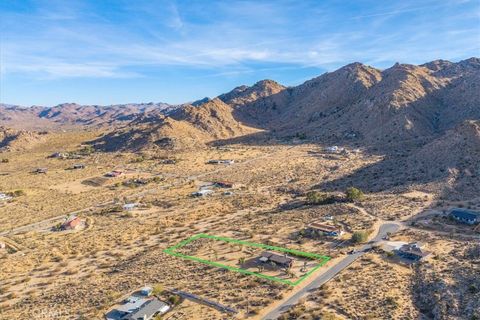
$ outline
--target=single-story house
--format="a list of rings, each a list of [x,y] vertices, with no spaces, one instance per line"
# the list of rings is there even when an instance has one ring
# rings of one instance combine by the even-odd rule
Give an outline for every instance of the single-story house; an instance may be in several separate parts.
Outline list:
[[[123,173],[123,171],[118,170],[114,170],[112,171],[107,173],[106,176],[109,177],[117,177],[122,175]]]
[[[339,151],[339,147],[337,146],[328,146],[330,147],[326,147],[325,150],[327,152],[331,153],[335,153]]]
[[[141,308],[148,300],[148,299],[135,296],[129,296],[123,303],[123,304],[113,310],[106,315],[107,320],[127,319],[128,316]]]
[[[423,250],[423,246],[421,243],[415,242],[414,243],[410,243],[402,245],[399,249],[395,251],[396,254],[402,258],[414,261],[419,261],[430,255],[430,253]]]
[[[217,181],[219,182],[215,182],[215,184],[217,187],[224,188],[233,188],[234,184],[230,182],[224,181]]]
[[[73,167],[73,169],[84,169],[86,166],[83,164],[74,164]]]
[[[148,300],[135,311],[123,318],[123,319],[128,320],[152,320],[155,316],[165,314],[171,307],[166,303],[155,298],[154,299]]]
[[[400,241],[383,241],[380,247],[383,251],[391,253],[394,253],[399,250],[402,246],[407,244],[406,242]]]
[[[54,153],[49,157],[52,158],[64,159],[68,158],[68,153],[56,152]]]
[[[64,230],[74,230],[78,228],[81,224],[81,222],[82,222],[80,218],[76,216],[71,216],[73,217],[69,217],[61,226],[61,229]]]
[[[233,164],[234,162],[234,160],[220,160],[216,159],[218,160],[209,160],[208,159],[207,164]]]
[[[457,208],[452,210],[451,209],[450,215],[452,218],[462,223],[472,225],[480,223],[480,212],[464,209]]]
[[[138,206],[138,204],[136,203],[127,203],[129,204],[124,204],[122,208],[124,208],[122,209],[128,211],[132,210]]]
[[[38,174],[46,174],[48,170],[47,168],[37,168],[34,172]]]
[[[263,263],[267,263],[271,262],[278,266],[285,268],[289,268],[293,266],[294,259],[289,257],[286,255],[281,255],[266,251],[264,252],[262,252],[262,253],[258,259],[259,262]]]
[[[133,181],[135,184],[146,185],[148,184],[148,180],[139,178],[135,178]]]
[[[203,189],[192,193],[191,195],[194,197],[201,197],[209,195],[214,193],[214,191],[212,190],[207,189]]]
[[[343,234],[343,230],[338,226],[322,223],[317,221],[313,221],[315,222],[310,223],[307,228],[307,232],[314,234],[330,236],[335,237],[340,236]]]

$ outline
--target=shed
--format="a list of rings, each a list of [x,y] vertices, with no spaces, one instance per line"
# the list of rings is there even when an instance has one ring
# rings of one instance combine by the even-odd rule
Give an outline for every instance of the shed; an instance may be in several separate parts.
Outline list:
[[[62,224],[61,228],[64,230],[74,230],[80,226],[81,222],[82,222],[80,218],[76,216],[73,216],[69,218]]]

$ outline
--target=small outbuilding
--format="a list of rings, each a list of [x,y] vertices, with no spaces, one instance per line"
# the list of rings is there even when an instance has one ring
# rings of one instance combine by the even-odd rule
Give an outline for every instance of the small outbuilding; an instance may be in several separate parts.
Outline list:
[[[71,216],[61,225],[61,229],[64,230],[75,230],[81,226],[81,222],[82,222],[80,218],[76,216]]]

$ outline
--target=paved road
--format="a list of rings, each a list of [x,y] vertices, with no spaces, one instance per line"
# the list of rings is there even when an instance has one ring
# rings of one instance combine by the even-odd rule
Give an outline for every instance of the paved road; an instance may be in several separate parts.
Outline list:
[[[318,288],[335,277],[339,273],[350,265],[356,260],[364,254],[367,249],[371,248],[374,242],[381,241],[383,237],[387,235],[387,233],[395,233],[400,227],[400,225],[395,223],[385,223],[380,226],[377,236],[369,243],[363,246],[356,252],[347,256],[321,274],[308,285],[300,290],[279,306],[263,317],[264,320],[271,320],[276,319],[284,312],[299,302],[299,300]]]

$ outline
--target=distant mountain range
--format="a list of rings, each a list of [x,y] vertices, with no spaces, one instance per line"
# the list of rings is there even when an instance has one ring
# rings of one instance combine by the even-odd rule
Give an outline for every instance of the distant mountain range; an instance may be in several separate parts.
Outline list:
[[[0,125],[16,127],[28,126],[34,128],[53,126],[86,125],[112,127],[112,131],[97,143],[109,150],[136,150],[148,148],[185,148],[198,147],[223,140],[254,140],[295,136],[330,143],[344,143],[375,148],[401,148],[422,146],[442,136],[449,130],[461,125],[467,121],[480,119],[480,58],[471,58],[455,63],[443,60],[436,60],[422,65],[396,64],[390,68],[381,70],[359,63],[352,63],[332,72],[327,73],[294,87],[286,87],[272,80],[263,80],[251,86],[240,86],[213,99],[205,98],[189,104],[174,106],[162,103],[132,104],[106,106],[63,104],[53,107],[36,107],[24,108],[16,106],[0,105]]]
[[[137,116],[148,114],[167,114],[181,106],[171,105],[164,103],[154,103],[124,104],[104,106],[94,105],[81,105],[74,103],[65,103],[51,107],[43,107],[39,106],[25,107],[13,105],[0,104],[0,125],[9,126],[19,128],[45,128],[66,125],[113,125],[123,123],[134,120]]]

